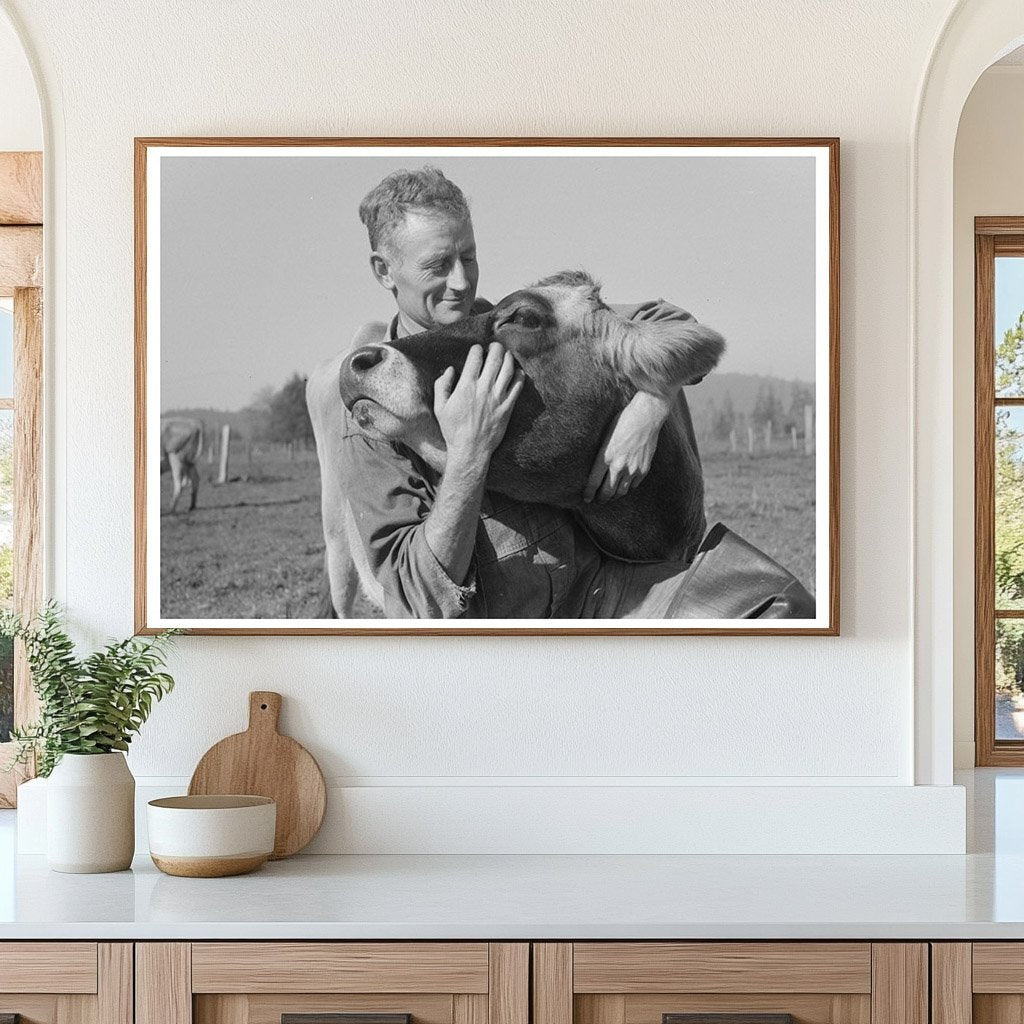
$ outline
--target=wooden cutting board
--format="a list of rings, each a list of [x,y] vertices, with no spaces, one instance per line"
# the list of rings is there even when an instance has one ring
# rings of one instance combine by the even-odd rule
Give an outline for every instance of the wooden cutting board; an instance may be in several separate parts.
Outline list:
[[[283,698],[277,692],[257,691],[249,694],[249,724],[247,730],[227,737],[216,744],[201,758],[192,776],[188,791],[189,795],[234,794],[260,795],[273,798],[277,805],[275,845],[271,859],[280,859],[292,855],[305,847],[319,831],[326,809],[326,789],[322,772],[312,755],[294,739],[281,735],[277,730]]]

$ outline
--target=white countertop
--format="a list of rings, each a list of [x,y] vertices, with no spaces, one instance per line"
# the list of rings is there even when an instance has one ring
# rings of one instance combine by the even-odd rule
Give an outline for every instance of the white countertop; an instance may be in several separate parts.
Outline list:
[[[300,857],[267,865],[252,875],[229,879],[194,880],[164,876],[146,861],[137,860],[132,872],[77,877],[49,872],[42,857],[20,858],[13,893],[0,902],[0,938],[241,939],[338,939],[835,938],[1024,938],[1024,856],[884,856],[880,857],[455,856]]]
[[[13,857],[13,814],[0,812],[0,861],[15,868],[0,873],[0,938],[161,939],[923,939],[1024,938],[1024,773],[974,773],[969,781],[972,853],[962,856],[309,856],[268,864],[252,875],[226,879],[183,879],[162,875],[147,858],[137,858],[131,871],[105,875],[62,875],[49,871],[42,856]]]

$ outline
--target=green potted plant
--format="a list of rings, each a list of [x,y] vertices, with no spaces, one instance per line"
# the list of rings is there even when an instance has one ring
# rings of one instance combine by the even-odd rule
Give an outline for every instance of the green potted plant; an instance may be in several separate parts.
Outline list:
[[[112,643],[79,659],[62,621],[58,606],[51,601],[35,619],[25,623],[13,611],[0,612],[0,635],[23,641],[34,688],[40,703],[40,719],[11,733],[18,750],[10,768],[35,754],[38,775],[47,777],[47,858],[51,869],[67,872],[102,872],[129,868],[134,852],[134,779],[123,756],[133,737],[150,715],[153,704],[173,689],[173,679],[163,669],[170,640],[180,630],[171,630],[150,638],[133,637]]]

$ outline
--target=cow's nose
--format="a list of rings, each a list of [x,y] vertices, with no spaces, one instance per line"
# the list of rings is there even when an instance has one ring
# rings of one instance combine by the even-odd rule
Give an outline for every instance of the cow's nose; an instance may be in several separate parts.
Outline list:
[[[357,373],[364,373],[381,363],[386,358],[387,350],[384,345],[364,345],[354,351],[349,360],[352,370]]]

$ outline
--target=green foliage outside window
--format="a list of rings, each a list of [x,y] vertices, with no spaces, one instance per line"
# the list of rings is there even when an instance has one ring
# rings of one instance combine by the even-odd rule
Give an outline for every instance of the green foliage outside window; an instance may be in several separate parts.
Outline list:
[[[1024,429],[1024,409],[1011,411],[1004,407],[996,410],[995,439],[995,605],[997,609],[1024,608]],[[998,690],[1024,692],[1024,629],[1019,621],[1002,619],[996,622],[996,682]],[[996,395],[1002,397],[1024,397],[1024,311],[1015,325],[1007,330],[996,349],[995,374]]]

